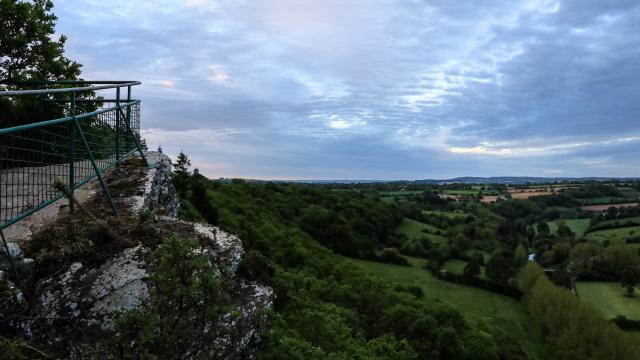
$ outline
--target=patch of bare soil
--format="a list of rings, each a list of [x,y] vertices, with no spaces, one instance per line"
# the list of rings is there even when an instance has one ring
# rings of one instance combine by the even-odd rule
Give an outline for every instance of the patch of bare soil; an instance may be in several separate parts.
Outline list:
[[[538,196],[543,196],[552,195],[553,193],[554,192],[546,191],[533,191],[529,192],[511,192],[510,194],[512,199],[527,199],[531,197]]]
[[[611,207],[620,207],[618,208],[627,207],[631,207],[636,206],[640,203],[634,202],[636,203],[623,203],[613,204],[593,205],[589,205],[581,206],[582,209],[588,211],[602,211],[606,210]]]

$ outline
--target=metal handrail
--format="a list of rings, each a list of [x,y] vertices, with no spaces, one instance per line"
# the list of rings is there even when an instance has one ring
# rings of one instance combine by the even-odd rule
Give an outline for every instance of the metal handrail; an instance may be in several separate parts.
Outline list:
[[[58,103],[70,103],[67,116],[55,119],[31,123],[0,129],[0,162],[7,161],[5,172],[0,171],[0,188],[6,187],[4,198],[15,199],[2,207],[3,194],[0,190],[0,210],[5,209],[5,215],[0,218],[0,235],[7,256],[19,281],[17,272],[10,255],[2,230],[41,209],[64,197],[63,193],[46,190],[36,196],[33,202],[16,202],[22,195],[15,188],[34,186],[34,176],[40,176],[52,181],[57,177],[62,165],[69,182],[67,186],[72,198],[75,189],[97,177],[114,214],[118,212],[102,174],[105,170],[120,163],[121,158],[138,151],[147,167],[149,165],[139,142],[139,126],[139,110],[140,100],[131,99],[131,87],[142,84],[138,81],[90,81],[80,80],[36,81],[0,82],[0,84],[17,86],[24,85],[36,85],[43,87],[50,85],[76,85],[89,84],[93,86],[77,86],[65,88],[57,88],[25,90],[0,90],[0,98],[33,95],[39,95],[41,104],[50,101]],[[77,99],[77,94],[106,89],[116,89],[116,99]],[[78,102],[111,103],[115,105],[80,114],[76,114]],[[45,99],[44,94],[70,93],[69,99]],[[121,88],[127,87],[126,98],[121,98]],[[72,212],[74,205],[73,199],[69,199],[69,205]],[[76,147],[87,156],[76,154]],[[8,192],[12,185],[16,192]],[[60,146],[65,146],[63,152],[59,152]],[[49,148],[55,149],[49,154]],[[26,167],[32,170],[20,170]]]
[[[128,82],[108,82],[108,85],[93,86],[49,89],[23,90],[6,90],[0,91],[0,97],[45,94],[77,92],[85,92],[115,88],[118,89],[123,87],[127,87],[141,85],[141,81],[132,81]],[[74,82],[61,82],[48,82],[51,84],[70,84],[93,83],[98,84],[103,82],[86,82],[82,81]],[[39,82],[16,82],[12,83],[4,83],[7,84],[14,84],[18,85],[25,84],[39,84]]]
[[[39,122],[30,124],[20,125],[8,128],[0,129],[0,135],[2,135],[23,130],[27,130],[39,127],[64,123],[74,121],[74,119],[81,120],[85,118],[92,117],[104,113],[125,107],[128,107],[132,105],[138,104],[142,101],[138,100],[133,100],[128,102],[124,101],[121,101],[121,105],[102,109],[91,112],[78,115],[67,116],[67,117]]]

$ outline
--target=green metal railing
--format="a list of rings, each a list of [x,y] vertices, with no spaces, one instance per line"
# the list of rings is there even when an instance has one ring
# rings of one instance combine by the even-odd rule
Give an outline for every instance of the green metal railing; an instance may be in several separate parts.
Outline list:
[[[0,114],[0,233],[5,251],[15,273],[15,268],[2,230],[16,223],[43,208],[63,198],[66,192],[72,195],[77,188],[97,177],[113,213],[117,214],[117,209],[102,175],[104,171],[114,166],[131,153],[139,152],[148,167],[147,161],[140,145],[140,100],[131,99],[131,88],[141,83],[134,81],[30,81],[11,84],[12,88],[20,85],[20,90],[0,91],[1,109],[26,107],[38,106],[41,118],[31,121],[27,119],[16,120]],[[115,98],[95,97],[96,92],[109,89],[115,90]],[[47,114],[58,114],[62,116],[52,119],[44,119]],[[14,126],[2,128],[3,123],[13,123]],[[74,202],[70,198],[69,207],[73,212]],[[126,96],[122,96],[122,89],[126,90]],[[23,89],[36,86],[40,89]],[[11,114],[15,116],[21,111],[15,111]],[[65,184],[61,190],[60,183]]]

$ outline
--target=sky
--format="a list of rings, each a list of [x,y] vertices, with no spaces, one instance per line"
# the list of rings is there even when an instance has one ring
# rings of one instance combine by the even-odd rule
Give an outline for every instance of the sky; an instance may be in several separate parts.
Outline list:
[[[142,102],[142,134],[152,150],[161,145],[165,153],[173,156],[183,149],[202,174],[212,178],[237,177],[264,179],[442,179],[460,176],[640,176],[640,2],[608,0],[449,1],[333,0],[314,1],[292,0],[232,1],[202,0],[56,0],[54,10],[58,18],[57,33],[67,35],[66,56],[83,64],[83,78],[94,80],[140,80],[143,84],[132,91]]]

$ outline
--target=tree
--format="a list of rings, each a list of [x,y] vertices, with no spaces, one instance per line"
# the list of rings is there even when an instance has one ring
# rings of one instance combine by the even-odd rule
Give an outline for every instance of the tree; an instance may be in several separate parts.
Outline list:
[[[189,168],[190,170],[191,163],[187,155],[181,150],[177,157],[176,163],[173,165],[175,171],[181,173],[188,174],[190,173]]]
[[[477,263],[479,265],[483,265],[484,263],[484,257],[483,253],[479,252],[480,251],[476,251],[472,253],[471,258],[472,261]]]
[[[559,222],[557,232],[556,230],[557,235],[561,238],[573,238],[575,234],[571,231],[571,229],[563,222]]]
[[[556,263],[555,256],[555,252],[551,250],[549,250],[544,252],[540,258],[540,264],[544,267],[549,267]]]
[[[621,277],[621,284],[627,291],[627,296],[631,297],[634,293],[636,285],[640,282],[640,269],[636,266],[628,267],[623,270]]]
[[[570,273],[563,269],[558,269],[557,271],[553,272],[552,279],[552,280],[556,285],[569,289],[571,289],[572,285],[572,279]]]
[[[0,0],[0,89],[17,89],[10,82],[29,80],[77,80],[81,72],[81,65],[64,56],[65,35],[55,38],[55,24],[56,16],[52,13],[53,3],[49,0],[20,1],[16,0]],[[27,96],[12,98],[0,98],[0,123],[5,127],[27,124],[39,120],[59,118],[65,116],[65,105],[61,103],[50,103],[43,107],[40,106],[43,99],[63,99],[67,94],[50,94],[42,98]],[[78,103],[77,108],[82,112],[95,110],[95,103]],[[92,96],[93,92],[82,92],[80,98]]]
[[[547,222],[541,222],[537,224],[537,232],[540,233],[550,233],[550,228]]]
[[[622,271],[627,268],[630,267],[638,266],[639,260],[637,251],[620,239],[612,241],[603,251],[602,256],[606,271],[613,275],[621,275]]]
[[[468,237],[463,234],[465,233],[458,233],[455,237],[453,243],[454,247],[459,251],[461,252],[467,249],[469,246],[471,242]]]
[[[552,249],[555,255],[555,262],[560,263],[561,263],[569,259],[571,248],[571,247],[570,243],[566,242],[562,241],[564,242],[560,242],[553,245]]]
[[[464,279],[468,281],[473,279],[477,277],[481,274],[481,269],[479,265],[479,264],[474,261],[472,261],[467,264],[464,269],[463,272]]]
[[[412,240],[407,240],[402,246],[400,250],[402,253],[407,255],[420,257],[424,255],[425,250],[424,247],[421,242],[417,239],[410,239]]]
[[[80,74],[81,65],[74,61],[70,60],[64,56],[64,46],[67,38],[62,34],[56,41],[55,36],[55,22],[58,18],[52,13],[53,3],[49,0],[18,1],[16,0],[0,0],[0,59],[0,80],[8,81],[34,79],[43,80],[55,80],[76,79]]]
[[[528,259],[528,252],[521,242],[516,248],[513,259],[514,266],[518,268],[525,265],[527,263]]]
[[[579,276],[583,275],[591,270],[593,265],[594,260],[602,251],[601,246],[595,244],[589,243],[577,243],[572,249],[570,253],[570,257],[572,265],[572,270],[574,274]]]
[[[509,262],[500,254],[496,254],[490,258],[485,268],[485,274],[487,278],[495,282],[504,283],[508,280],[511,275],[511,268]]]
[[[398,265],[409,266],[409,264],[406,258],[402,257],[400,253],[397,249],[393,248],[385,248],[379,253],[378,259],[382,262],[389,263]]]

